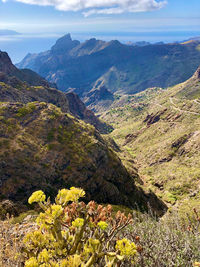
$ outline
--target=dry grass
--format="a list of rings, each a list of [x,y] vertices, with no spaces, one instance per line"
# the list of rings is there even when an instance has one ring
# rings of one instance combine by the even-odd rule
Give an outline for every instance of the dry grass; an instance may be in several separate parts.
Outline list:
[[[10,223],[10,220],[6,220],[4,221],[0,221],[0,267],[18,267],[22,266],[21,264],[20,251],[22,244],[21,239],[19,235],[19,229],[20,225],[19,224],[13,225]]]

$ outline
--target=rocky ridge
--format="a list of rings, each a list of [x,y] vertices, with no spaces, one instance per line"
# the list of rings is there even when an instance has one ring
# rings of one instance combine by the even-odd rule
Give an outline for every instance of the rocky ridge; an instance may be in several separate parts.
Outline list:
[[[36,84],[38,84],[37,86],[33,86],[27,82],[26,75],[24,79],[23,73],[14,66],[11,61],[7,54],[0,52],[0,101],[18,102],[25,103],[37,101],[51,103],[61,108],[62,112],[70,112],[76,117],[83,120],[88,123],[94,125],[101,133],[105,133],[112,130],[112,127],[102,122],[95,116],[93,112],[87,109],[83,103],[76,94],[72,93],[64,93],[56,89],[51,87],[51,84],[44,80],[40,77]],[[29,78],[28,80],[33,80],[37,79],[37,74],[32,71],[24,70],[27,75],[28,72]],[[18,76],[12,76],[16,74]],[[20,73],[20,75],[17,74]]]

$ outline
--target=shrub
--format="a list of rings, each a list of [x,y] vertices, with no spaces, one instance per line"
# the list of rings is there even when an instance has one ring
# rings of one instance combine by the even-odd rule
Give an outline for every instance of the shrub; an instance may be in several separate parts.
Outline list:
[[[25,105],[22,107],[18,109],[17,117],[23,117],[27,115],[28,114],[32,113],[36,108],[35,104],[33,103],[27,103],[29,104]]]
[[[29,199],[29,205],[36,201],[43,210],[39,215],[36,221],[39,227],[38,230],[28,233],[23,240],[24,244],[23,252],[26,267],[49,266],[63,267],[67,266],[76,267],[82,266],[87,267],[96,265],[99,266],[116,266],[119,262],[124,262],[128,265],[133,263],[137,254],[137,248],[134,242],[132,242],[124,237],[120,239],[121,234],[121,230],[132,222],[132,215],[127,216],[119,211],[116,214],[115,218],[113,218],[111,205],[104,207],[92,201],[87,204],[78,200],[86,194],[82,189],[72,187],[70,190],[64,189],[60,190],[55,200],[55,203],[51,204],[49,197],[46,201],[46,195],[41,191],[35,191]]]

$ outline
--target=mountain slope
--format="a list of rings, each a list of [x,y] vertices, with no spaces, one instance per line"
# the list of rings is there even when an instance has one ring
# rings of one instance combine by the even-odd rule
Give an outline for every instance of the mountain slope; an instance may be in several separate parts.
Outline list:
[[[136,95],[127,97],[122,104],[118,106],[103,114],[102,118],[113,125],[115,129],[111,135],[120,147],[122,152],[119,155],[126,166],[130,167],[127,158],[135,161],[144,187],[148,188],[157,194],[173,209],[178,209],[180,213],[184,215],[189,212],[194,208],[198,208],[200,201],[200,133],[199,129],[200,123],[200,86],[199,68],[192,78],[183,83],[165,90],[157,88],[153,88]]]
[[[86,124],[69,115],[62,113],[55,105],[43,103],[16,104],[4,103],[0,105],[1,117],[1,128],[0,132],[1,142],[0,162],[1,190],[1,197],[19,201],[25,201],[32,191],[41,188],[51,194],[56,193],[58,188],[73,186],[80,186],[86,189],[88,199],[94,199],[103,202],[109,202],[125,204],[130,206],[136,189],[133,181],[113,152],[108,149],[103,140],[93,127]]]
[[[52,84],[49,83],[43,78],[36,73],[30,70],[26,69],[22,69],[20,70],[18,69],[13,65],[11,60],[6,52],[4,52],[0,51],[0,72],[1,72],[9,76],[13,76],[23,81],[28,83],[29,85],[38,86],[52,86]],[[54,88],[55,86],[55,84],[53,84]]]
[[[153,193],[146,194],[140,189],[136,187],[135,182],[138,178],[137,170],[131,176],[122,164],[117,156],[104,140],[94,126],[99,127],[103,125],[98,120],[91,111],[87,110],[77,95],[73,93],[65,94],[53,88],[42,86],[31,86],[22,80],[13,76],[13,72],[8,72],[9,68],[5,64],[6,61],[12,67],[8,58],[3,54],[4,64],[2,68],[6,73],[0,72],[0,176],[0,200],[10,199],[19,204],[26,204],[28,196],[34,191],[38,189],[42,189],[49,195],[54,196],[60,188],[75,186],[81,187],[85,189],[87,193],[87,200],[93,199],[100,202],[126,205],[133,208],[137,205],[142,209],[147,209],[149,204],[160,215],[166,211],[166,207]],[[81,119],[94,124],[95,125],[87,124]],[[16,68],[12,69],[17,72]]]
[[[112,127],[102,122],[96,117],[92,111],[88,110],[78,96],[73,93],[66,94],[51,87],[51,85],[37,74],[30,70],[18,70],[12,63],[10,59],[6,53],[0,51],[0,72],[0,92],[0,101],[18,102],[25,103],[36,101],[51,103],[61,108],[62,112],[70,112],[76,117],[83,120],[88,123],[94,125],[101,133],[105,133],[112,130]],[[32,84],[36,84],[39,86],[32,86]]]
[[[147,88],[156,86],[161,87],[167,87],[182,82],[190,77],[198,66],[200,60],[199,41],[195,41],[187,43],[179,44],[146,45],[144,47],[124,45],[117,41],[105,42],[94,39],[89,40],[83,43],[76,41],[72,41],[71,37],[68,35],[61,38],[51,50],[39,54],[27,55],[24,60],[17,65],[20,68],[30,68],[37,72],[48,80],[57,84],[60,90],[71,90],[71,88],[82,97],[85,97],[95,84],[103,81],[105,86],[113,93],[127,93],[131,94],[139,92]]]

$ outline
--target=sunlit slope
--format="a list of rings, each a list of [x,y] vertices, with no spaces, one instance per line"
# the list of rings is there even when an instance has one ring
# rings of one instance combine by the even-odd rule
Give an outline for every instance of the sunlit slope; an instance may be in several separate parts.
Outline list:
[[[183,83],[165,90],[157,88],[150,89],[135,96],[130,96],[124,101],[122,106],[114,108],[102,115],[103,119],[112,123],[115,129],[112,135],[117,143],[120,144],[122,151],[121,156],[125,163],[130,167],[130,157],[136,162],[145,187],[152,190],[162,197],[163,200],[170,205],[181,206],[181,211],[200,205],[200,101],[199,97],[200,93],[200,78],[198,69],[191,79]]]

